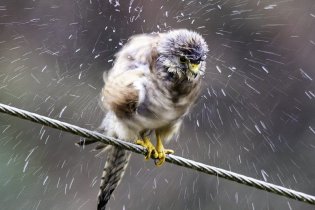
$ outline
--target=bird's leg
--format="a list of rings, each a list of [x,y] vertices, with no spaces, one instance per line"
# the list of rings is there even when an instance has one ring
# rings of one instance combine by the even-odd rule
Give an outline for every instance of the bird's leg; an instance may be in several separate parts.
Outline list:
[[[152,156],[154,158],[158,158],[158,154],[155,147],[154,146],[151,141],[149,137],[147,136],[143,137],[143,138],[136,141],[136,144],[140,145],[146,148],[147,150],[147,155],[145,157],[146,161],[147,160]]]
[[[163,145],[162,135],[157,131],[156,132],[156,136],[157,142],[156,149],[158,157],[157,156],[158,161],[157,159],[155,163],[157,166],[160,166],[165,162],[166,154],[173,154],[174,152],[174,150],[169,149],[165,149]]]

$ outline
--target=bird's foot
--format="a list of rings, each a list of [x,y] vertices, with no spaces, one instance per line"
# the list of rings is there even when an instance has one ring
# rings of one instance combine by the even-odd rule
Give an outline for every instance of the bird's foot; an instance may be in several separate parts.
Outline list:
[[[169,149],[165,149],[163,145],[164,144],[159,143],[161,144],[158,143],[156,148],[158,156],[156,162],[155,160],[155,165],[158,166],[160,166],[165,162],[166,154],[173,154],[174,152],[174,150]]]
[[[156,149],[154,145],[151,142],[149,137],[144,137],[144,140],[140,139],[136,141],[136,144],[140,145],[146,148],[147,149],[147,153],[145,157],[146,161],[147,160],[151,157],[156,158],[158,158],[158,154]]]

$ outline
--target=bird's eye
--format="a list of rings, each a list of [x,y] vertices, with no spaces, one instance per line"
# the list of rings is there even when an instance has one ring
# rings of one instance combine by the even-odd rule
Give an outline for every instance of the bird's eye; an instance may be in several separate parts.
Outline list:
[[[190,63],[195,64],[200,64],[200,60],[190,60]]]
[[[180,58],[180,62],[184,63],[188,60],[183,56],[181,56]]]

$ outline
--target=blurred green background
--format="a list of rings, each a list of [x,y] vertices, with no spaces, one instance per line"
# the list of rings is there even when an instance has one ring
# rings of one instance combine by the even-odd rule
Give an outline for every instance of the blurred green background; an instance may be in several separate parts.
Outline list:
[[[104,114],[98,106],[97,98],[103,83],[101,74],[111,68],[115,54],[132,34],[161,32],[176,28],[186,28],[200,32],[207,41],[210,51],[207,61],[207,70],[203,83],[203,91],[197,104],[190,115],[186,118],[179,137],[168,145],[178,154],[191,159],[315,195],[315,90],[314,86],[315,70],[315,4],[313,0],[236,0],[182,1],[160,0],[88,0],[2,0],[0,4],[0,102],[11,105],[91,129],[96,129]],[[0,113],[0,209],[96,209],[97,195],[105,157],[97,158],[90,147],[83,149],[73,146],[79,137],[5,115]],[[125,176],[108,205],[108,209],[146,209],[151,210],[178,209],[182,210],[209,209],[315,209],[309,205],[186,169],[167,164],[159,168],[155,167],[153,161],[145,161],[143,156],[133,155]]]

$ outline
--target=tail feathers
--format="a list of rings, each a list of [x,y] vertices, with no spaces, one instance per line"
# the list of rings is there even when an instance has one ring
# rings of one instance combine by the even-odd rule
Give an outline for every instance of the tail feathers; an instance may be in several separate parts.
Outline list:
[[[98,210],[105,210],[106,204],[107,204],[109,200],[111,195],[120,182],[121,178],[123,177],[124,173],[129,161],[131,153],[127,151],[119,149],[113,146],[109,148],[109,150],[103,173],[101,182],[99,195],[98,198]]]

